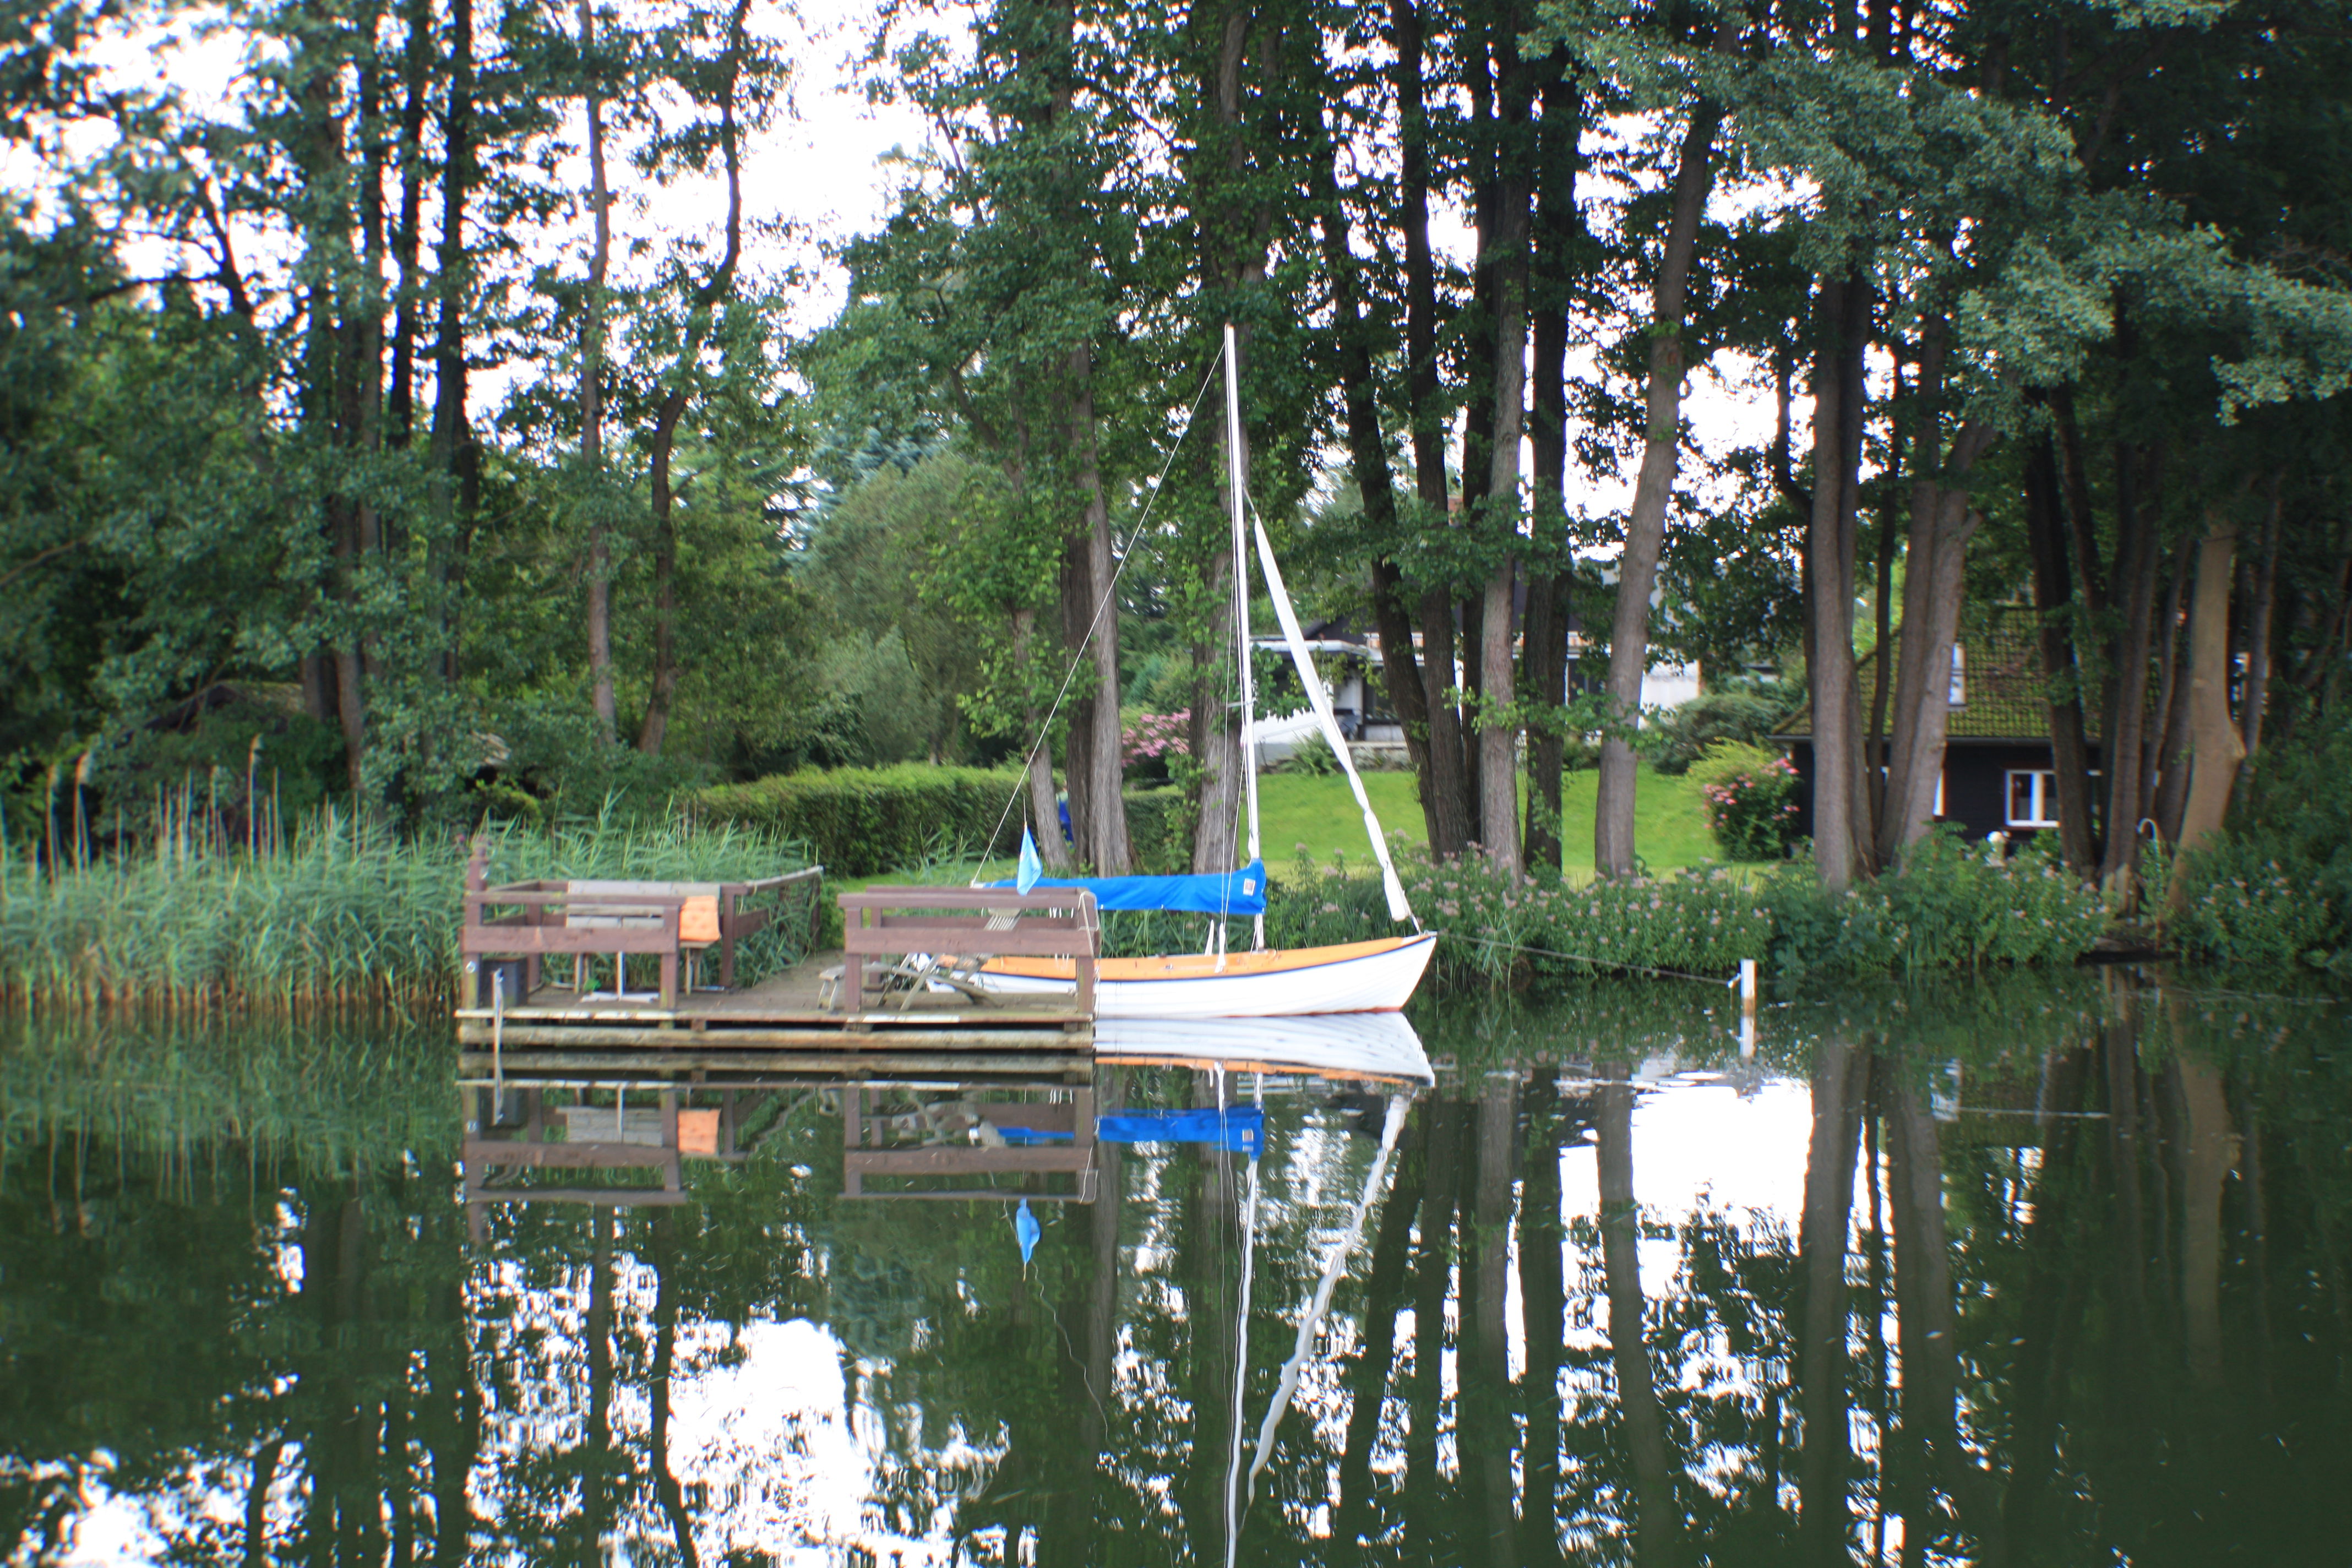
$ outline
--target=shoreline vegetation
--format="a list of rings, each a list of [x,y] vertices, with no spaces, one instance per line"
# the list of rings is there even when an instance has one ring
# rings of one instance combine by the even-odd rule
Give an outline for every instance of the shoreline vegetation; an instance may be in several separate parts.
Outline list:
[[[0,844],[0,1005],[14,1010],[306,1013],[378,1008],[416,1016],[455,1002],[467,837],[405,835],[322,807],[292,829],[229,822],[189,789],[162,797],[151,837],[58,857],[27,837]],[[1431,994],[1540,990],[1598,975],[1721,977],[1751,957],[1785,987],[1937,973],[2070,966],[2116,928],[2110,905],[2042,846],[1966,845],[1946,831],[1916,845],[1898,870],[1841,895],[1825,891],[1803,858],[1766,865],[1697,864],[1628,879],[1506,875],[1475,856],[1438,862],[1408,832],[1391,835],[1391,849],[1424,926],[1448,933],[1430,974]],[[610,802],[596,816],[549,826],[516,821],[488,826],[493,880],[580,877],[736,881],[824,863],[831,893],[843,867],[892,867],[885,878],[950,883],[999,869],[951,835],[985,817],[998,775],[961,769],[931,783],[955,798],[947,811],[915,768],[782,780],[752,794],[761,809],[728,815],[746,792],[702,792],[657,815],[631,816]],[[2183,914],[2160,934],[2192,958],[2239,969],[2342,971],[2339,956],[2311,950],[2318,931],[2307,913],[2288,920],[2285,883],[2222,857],[2157,868],[2156,905],[2178,878]],[[1284,948],[1339,943],[1394,933],[1367,854],[1318,856],[1302,840],[1290,858],[1274,852],[1265,940]],[[1125,913],[1105,917],[1105,952],[1134,954],[1199,948],[1205,934],[1201,917]],[[740,958],[753,980],[803,956],[790,934],[773,928],[749,942]]]
[[[449,1005],[457,994],[464,870],[471,841],[458,836],[413,837],[324,808],[289,832],[247,842],[201,811],[168,811],[149,844],[51,868],[24,849],[0,845],[0,1003],[13,1009],[303,1012],[384,1007],[409,1014]],[[584,878],[744,881],[801,868],[809,862],[799,842],[733,824],[698,825],[679,816],[629,821],[611,814],[551,827],[499,823],[487,827],[491,880]],[[788,931],[771,927],[745,942],[738,957],[753,977],[786,966],[802,955]]]

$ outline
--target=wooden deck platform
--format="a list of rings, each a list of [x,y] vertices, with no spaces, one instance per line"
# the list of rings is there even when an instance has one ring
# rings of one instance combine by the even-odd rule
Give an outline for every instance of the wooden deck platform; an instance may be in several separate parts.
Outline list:
[[[654,999],[576,994],[566,986],[544,985],[519,1003],[459,1009],[457,1017],[462,1076],[604,1079],[655,1075],[718,1082],[801,1072],[883,1079],[941,1073],[1056,1078],[1088,1067],[1094,1044],[1093,1018],[1073,1005],[978,1004],[958,994],[910,993],[853,1011],[823,1005],[822,972],[843,965],[842,952],[815,954],[790,970],[740,991],[696,991],[666,1009]]]

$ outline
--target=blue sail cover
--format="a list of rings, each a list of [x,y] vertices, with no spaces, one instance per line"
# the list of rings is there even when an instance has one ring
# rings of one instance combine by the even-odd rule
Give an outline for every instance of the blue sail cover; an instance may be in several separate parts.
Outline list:
[[[1223,916],[1255,916],[1265,913],[1266,878],[1262,860],[1256,860],[1231,873],[1174,876],[1139,876],[1085,879],[1037,879],[1034,889],[1083,889],[1094,892],[1099,910],[1171,910]],[[999,880],[986,885],[997,888],[1016,887],[1014,880]]]

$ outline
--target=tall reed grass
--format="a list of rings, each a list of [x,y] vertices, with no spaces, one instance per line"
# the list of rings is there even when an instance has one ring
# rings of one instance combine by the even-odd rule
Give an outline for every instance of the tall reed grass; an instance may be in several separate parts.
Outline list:
[[[283,1009],[391,1005],[410,1010],[444,1005],[456,994],[466,842],[411,837],[328,809],[288,833],[222,834],[191,795],[162,813],[152,839],[141,848],[59,860],[27,846],[0,846],[0,999],[18,1007],[143,1007],[196,1014],[226,1007]],[[805,864],[798,844],[741,826],[624,821],[609,814],[546,829],[516,826],[491,829],[490,872],[493,881],[544,878],[750,880]],[[777,927],[751,942],[738,958],[752,977],[795,959],[803,933]]]

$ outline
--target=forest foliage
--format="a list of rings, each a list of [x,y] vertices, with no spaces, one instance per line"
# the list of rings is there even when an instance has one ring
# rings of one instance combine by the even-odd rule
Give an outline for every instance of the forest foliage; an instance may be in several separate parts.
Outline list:
[[[1124,870],[1140,857],[1123,801],[1137,715],[1184,713],[1188,733],[1152,762],[1182,792],[1195,866],[1229,862],[1240,783],[1228,460],[1215,379],[1229,322],[1239,348],[1241,473],[1313,612],[1380,637],[1379,700],[1401,720],[1433,854],[1482,853],[1507,878],[1559,865],[1560,772],[1597,742],[1596,867],[1628,878],[1643,670],[1697,658],[1720,693],[1667,747],[1755,737],[1762,693],[1802,694],[1816,724],[1813,868],[1833,890],[1896,868],[1927,834],[1949,715],[1936,669],[1969,616],[2020,601],[2038,611],[2064,867],[2129,900],[2144,855],[2216,842],[2240,774],[2341,731],[2352,581],[2343,393],[2352,364],[2341,86],[2352,45],[2346,0],[1977,1],[1317,0],[1272,7],[1131,0],[993,0],[977,11],[892,5],[863,23],[860,87],[930,127],[885,167],[888,216],[811,261],[746,205],[805,74],[780,11],[745,0],[527,8],[488,0],[242,2],[215,18],[244,51],[226,82],[128,86],[108,51],[198,20],[194,10],[49,0],[0,40],[0,128],[17,174],[0,212],[0,795],[20,840],[67,816],[135,838],[149,802],[192,773],[233,814],[296,797],[423,829],[827,765],[948,763],[1014,768],[1049,858]],[[1895,689],[1864,700],[1854,650],[1899,644]],[[846,292],[829,321],[789,329],[824,266]],[[1701,389],[1759,416],[1719,440],[1689,404]],[[708,223],[660,221],[687,191],[711,198]]]

